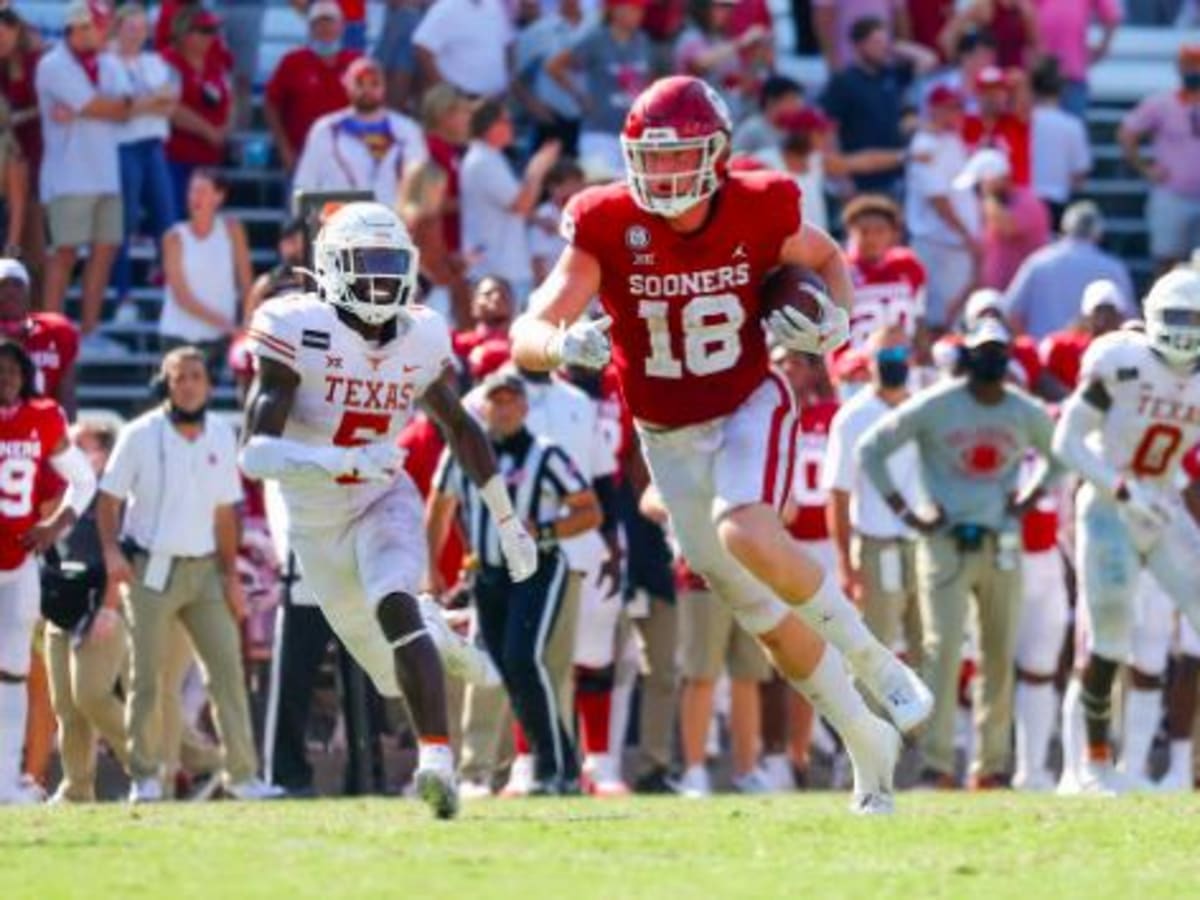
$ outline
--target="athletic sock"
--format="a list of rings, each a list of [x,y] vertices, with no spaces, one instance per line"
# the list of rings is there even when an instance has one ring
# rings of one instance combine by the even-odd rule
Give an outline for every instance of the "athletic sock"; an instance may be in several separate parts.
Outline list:
[[[1150,749],[1162,717],[1162,688],[1146,689],[1132,688],[1125,693],[1122,750],[1121,755],[1122,769],[1131,775],[1145,776]]]
[[[843,593],[834,577],[827,572],[820,586],[811,598],[794,607],[800,618],[839,651],[839,656],[845,657],[857,674],[864,674],[864,668],[880,659],[880,653],[889,653],[869,631],[858,611]]]
[[[1014,707],[1016,727],[1016,741],[1017,771],[1030,776],[1045,770],[1048,747],[1052,731],[1055,712],[1055,694],[1053,683],[1033,683],[1018,680],[1014,696]]]
[[[418,769],[429,769],[446,772],[453,772],[454,768],[453,754],[447,738],[431,737],[421,737],[418,741]]]
[[[1169,758],[1169,772],[1174,773],[1182,773],[1184,779],[1190,782],[1193,776],[1193,744],[1191,740],[1185,739],[1174,739],[1170,741]]]
[[[514,720],[512,728],[514,748],[515,754],[519,756],[527,756],[531,754],[531,748],[526,735],[522,727]]]
[[[22,756],[26,729],[27,709],[28,703],[26,682],[0,682],[0,794],[16,787],[22,773]]]
[[[576,705],[581,726],[583,749],[589,755],[600,755],[607,754],[609,750],[611,705],[612,695],[611,691],[586,692],[578,691],[576,695]]]
[[[820,660],[808,677],[789,680],[790,684],[805,696],[813,706],[830,724],[845,741],[864,720],[874,718],[862,697],[855,688],[847,670],[842,656],[832,644],[827,644]]]

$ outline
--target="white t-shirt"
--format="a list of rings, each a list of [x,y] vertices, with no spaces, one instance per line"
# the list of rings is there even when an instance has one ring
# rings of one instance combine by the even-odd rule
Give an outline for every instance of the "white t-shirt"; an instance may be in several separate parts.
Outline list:
[[[1084,124],[1079,118],[1056,107],[1038,105],[1032,112],[1031,138],[1032,178],[1034,191],[1040,198],[1058,203],[1064,203],[1071,197],[1073,177],[1088,173],[1093,163]]]
[[[906,221],[912,237],[957,246],[962,243],[961,237],[942,220],[929,201],[933,197],[947,197],[962,222],[972,234],[978,235],[980,230],[980,213],[977,198],[972,190],[953,188],[952,182],[965,166],[970,155],[966,145],[958,134],[920,131],[913,138],[910,147],[912,157],[907,170]]]
[[[484,96],[500,95],[507,90],[509,79],[506,51],[516,35],[505,5],[499,0],[436,0],[425,13],[412,37],[413,45],[424,48],[432,54],[444,79],[464,92]]]
[[[173,83],[172,70],[158,53],[151,51],[143,51],[133,58],[115,57],[123,69],[130,86],[130,93],[135,99],[158,93],[165,86]],[[118,126],[119,142],[125,144],[148,139],[166,139],[170,129],[168,117],[160,115],[142,115]]]
[[[347,108],[326,115],[317,120],[310,129],[298,162],[293,182],[294,189],[331,191],[372,190],[377,201],[392,208],[396,207],[398,187],[407,168],[428,158],[428,151],[423,132],[416,122],[401,113],[387,112],[385,118],[375,125],[382,133],[371,136],[374,141],[384,140],[389,144],[377,159],[366,142],[358,133],[362,126],[352,108]]]
[[[148,550],[162,552],[172,556],[205,556],[215,552],[214,518],[217,507],[241,502],[243,495],[237,463],[238,442],[232,427],[218,416],[206,415],[202,433],[194,442],[185,438],[170,423],[161,407],[142,415],[121,429],[100,482],[101,491],[127,502],[122,534]]]
[[[118,153],[119,125],[108,121],[77,116],[65,123],[55,122],[51,113],[56,106],[65,106],[77,113],[99,94],[115,97],[126,96],[132,93],[124,69],[112,54],[105,52],[98,55],[99,75],[97,84],[93,84],[83,67],[63,42],[59,43],[43,56],[36,66],[35,85],[40,111],[45,151],[39,175],[39,197],[45,204],[57,197],[120,193]]]
[[[477,259],[472,268],[471,278],[479,278],[489,274],[497,274],[513,282],[528,282],[532,277],[526,222],[524,218],[508,209],[520,192],[520,182],[502,152],[477,139],[471,142],[460,167],[460,198],[462,214],[462,245],[464,252]]]
[[[880,399],[873,388],[864,388],[839,408],[830,425],[827,456],[822,470],[821,487],[825,490],[838,489],[850,493],[850,519],[852,527],[859,534],[881,539],[912,538],[914,533],[891,510],[859,464],[857,450],[862,437],[873,425],[893,409]],[[919,508],[919,495],[913,486],[918,483],[919,462],[917,447],[910,443],[891,456],[887,464],[895,483],[899,486],[910,508]]]

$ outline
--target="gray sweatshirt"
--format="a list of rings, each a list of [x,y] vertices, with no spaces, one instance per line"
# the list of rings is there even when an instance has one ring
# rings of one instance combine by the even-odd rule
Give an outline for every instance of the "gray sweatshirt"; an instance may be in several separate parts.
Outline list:
[[[1017,491],[1020,467],[1029,447],[1039,450],[1043,460],[1036,479],[1039,487],[1047,487],[1064,472],[1052,452],[1053,421],[1041,402],[1015,387],[1007,386],[1005,398],[997,405],[985,405],[976,401],[969,391],[966,380],[959,378],[919,393],[883,418],[865,434],[858,447],[859,463],[885,498],[898,490],[885,463],[890,455],[911,440],[918,447],[920,472],[926,494],[944,510],[949,525],[970,523],[1001,531],[1015,527],[1005,512],[1009,496]]]

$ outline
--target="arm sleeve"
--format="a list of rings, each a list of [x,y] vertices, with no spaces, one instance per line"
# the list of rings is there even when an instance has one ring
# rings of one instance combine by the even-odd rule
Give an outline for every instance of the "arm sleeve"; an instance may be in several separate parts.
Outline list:
[[[345,465],[348,448],[341,447],[308,445],[291,439],[267,435],[254,435],[245,443],[238,460],[242,471],[250,478],[261,480],[270,479],[303,483],[322,482],[347,473]]]
[[[604,246],[603,235],[604,231],[601,219],[602,208],[591,191],[585,190],[571,198],[563,211],[560,226],[560,235],[567,243],[595,256],[600,256]]]
[[[886,498],[899,492],[887,464],[889,458],[898,448],[915,439],[919,430],[919,421],[927,406],[921,399],[907,403],[888,414],[871,428],[862,438],[857,449],[857,461],[881,495]]]
[[[300,327],[296,315],[290,314],[285,304],[272,299],[256,308],[246,333],[248,348],[254,356],[274,360],[297,372],[297,349],[300,343]]]

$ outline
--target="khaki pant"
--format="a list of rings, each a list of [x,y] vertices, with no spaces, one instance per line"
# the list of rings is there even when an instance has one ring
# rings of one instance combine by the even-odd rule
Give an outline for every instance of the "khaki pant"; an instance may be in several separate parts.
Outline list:
[[[224,598],[216,561],[212,557],[175,559],[165,591],[154,591],[143,584],[146,555],[138,555],[134,562],[135,579],[124,597],[131,630],[133,653],[132,684],[126,711],[130,757],[130,775],[136,779],[159,776],[165,759],[157,726],[161,682],[166,671],[171,621],[179,618],[201,661],[223,747],[225,774],[232,784],[254,777],[258,766],[252,735],[237,626]]]
[[[643,653],[639,726],[640,744],[636,772],[643,773],[656,769],[670,768],[676,723],[678,680],[678,605],[661,598],[651,597],[649,616],[631,621],[640,634]]]
[[[58,722],[58,737],[63,776],[58,792],[64,799],[75,802],[94,802],[95,764],[95,741],[97,733],[102,736],[123,765],[128,765],[123,705],[114,692],[114,687],[123,674],[128,657],[126,627],[120,619],[115,619],[115,628],[102,639],[93,632],[76,648],[71,647],[72,635],[48,623],[45,635],[45,657],[49,675],[51,698]]]
[[[936,697],[933,717],[921,742],[926,767],[951,775],[955,772],[954,731],[963,640],[970,596],[975,599],[979,631],[980,661],[973,701],[976,736],[971,771],[984,776],[1007,772],[1011,739],[1014,654],[1022,597],[1022,583],[1018,553],[1010,570],[1000,570],[996,564],[996,539],[989,535],[977,552],[960,552],[954,538],[936,534],[920,539],[917,552],[917,570],[924,634],[924,678]]]
[[[734,680],[765,682],[771,679],[772,667],[764,651],[754,638],[738,625],[728,604],[709,591],[689,590],[679,594],[677,602],[683,677],[691,680],[716,681],[724,670]]]
[[[895,649],[902,635],[910,664],[919,669],[921,665],[923,640],[917,583],[916,541],[879,539],[863,535],[855,535],[851,550],[862,579],[863,618],[869,630],[886,648]],[[885,560],[892,552],[898,555],[900,581],[895,583],[886,569]]]

